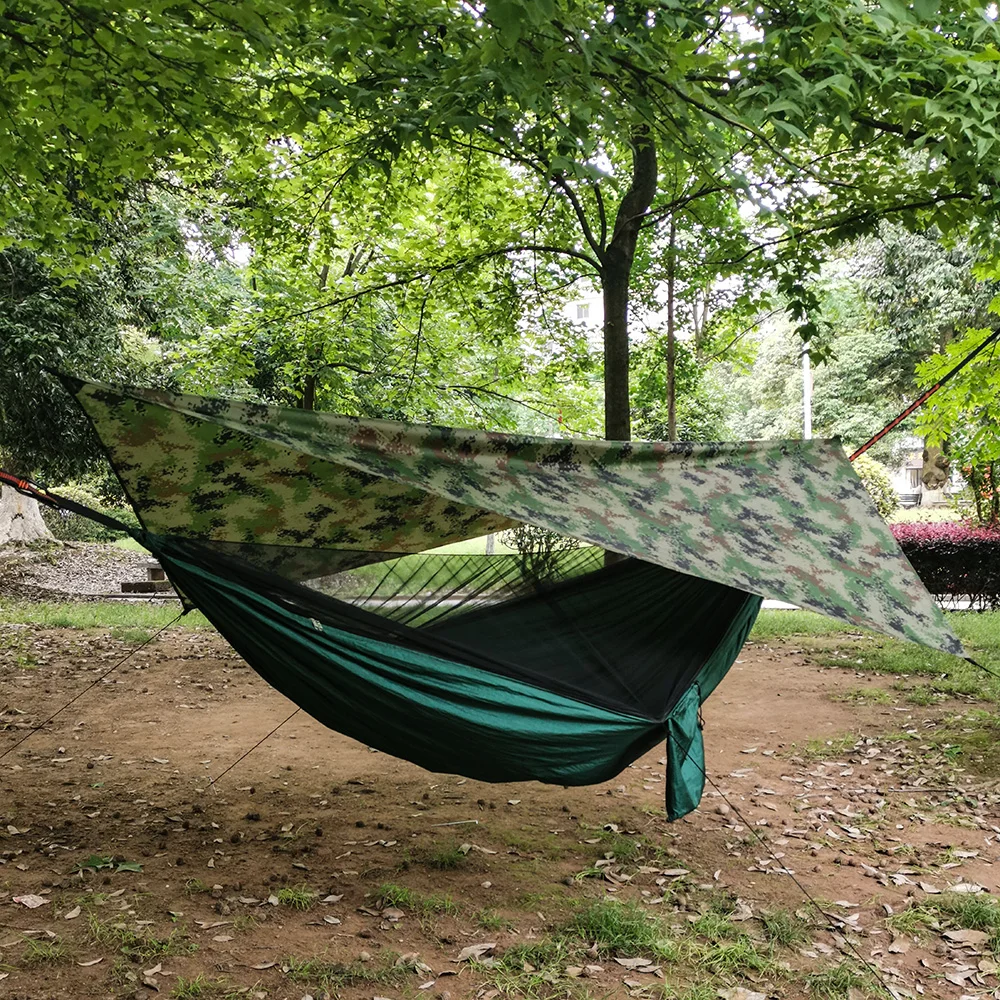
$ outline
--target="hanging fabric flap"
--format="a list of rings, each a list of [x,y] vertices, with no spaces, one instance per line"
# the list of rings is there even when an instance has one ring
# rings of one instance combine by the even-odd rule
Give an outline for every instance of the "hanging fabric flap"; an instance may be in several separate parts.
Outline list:
[[[668,718],[666,743],[667,767],[665,779],[666,791],[666,812],[669,821],[675,821],[696,809],[701,801],[705,782],[705,763],[703,738],[699,720],[699,711],[702,699],[697,684],[692,684],[680,699]]]
[[[376,554],[411,552],[525,522],[599,546],[764,597],[786,601],[850,623],[961,655],[962,647],[902,553],[836,440],[820,440],[698,445],[553,439],[362,419],[140,389],[119,390],[67,378],[66,383],[90,417],[143,523],[150,530],[236,545],[263,544]]]

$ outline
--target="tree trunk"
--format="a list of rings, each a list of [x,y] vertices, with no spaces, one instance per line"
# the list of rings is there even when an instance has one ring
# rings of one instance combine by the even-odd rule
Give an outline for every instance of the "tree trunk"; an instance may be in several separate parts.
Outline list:
[[[643,219],[655,196],[657,181],[657,161],[655,145],[644,128],[635,130],[632,137],[633,172],[630,186],[619,206],[611,239],[604,254],[601,273],[604,313],[605,405],[605,438],[609,440],[630,440],[630,423],[628,316],[629,286],[637,241]]]
[[[29,542],[53,537],[44,522],[37,501],[21,494],[9,487],[0,487],[0,544],[11,542]]]
[[[667,439],[672,442],[677,440],[676,419],[676,347],[675,324],[675,241],[676,235],[675,220],[672,215],[669,232],[667,278],[667,380],[668,412]]]

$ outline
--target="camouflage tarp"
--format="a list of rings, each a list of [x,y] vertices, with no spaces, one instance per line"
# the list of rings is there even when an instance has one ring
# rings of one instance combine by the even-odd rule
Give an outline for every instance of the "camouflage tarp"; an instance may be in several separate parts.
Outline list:
[[[961,654],[962,647],[903,555],[836,440],[697,445],[552,439],[371,420],[138,389],[121,390],[67,379],[98,432],[145,528],[151,532],[239,545],[292,547],[301,551],[338,550],[359,563],[475,537],[520,521],[575,537],[598,546],[942,650]]]

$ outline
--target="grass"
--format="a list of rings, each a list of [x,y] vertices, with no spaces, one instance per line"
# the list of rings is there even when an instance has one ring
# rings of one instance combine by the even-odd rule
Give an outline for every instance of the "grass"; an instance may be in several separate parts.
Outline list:
[[[819,1000],[851,1000],[858,994],[870,999],[881,998],[890,999],[890,994],[882,988],[869,969],[863,967],[854,962],[846,960],[837,965],[806,976],[806,984],[811,996]]]
[[[623,902],[616,899],[603,898],[594,902],[573,917],[565,927],[568,933],[593,945],[603,957],[641,957],[650,955],[665,960],[674,960],[678,953],[677,946],[668,936],[660,920],[650,914],[639,904],[633,901]]]
[[[182,929],[176,928],[165,938],[157,938],[147,927],[140,931],[130,928],[126,923],[109,920],[101,921],[92,913],[88,915],[90,937],[94,942],[119,952],[123,956],[131,961],[139,963],[162,957],[182,955],[194,952],[198,947],[196,943],[188,941]]]
[[[343,963],[329,962],[320,958],[299,959],[291,956],[282,964],[288,978],[297,983],[327,990],[334,990],[362,984],[396,984],[402,981],[410,972],[409,967],[394,966],[395,955],[390,953],[381,955],[381,961]]]
[[[205,998],[217,996],[223,987],[222,981],[209,979],[199,973],[194,979],[189,979],[179,976],[175,985],[169,996],[174,1000],[198,1000]]]
[[[842,692],[831,694],[831,699],[835,701],[856,704],[872,705],[877,704],[888,704],[893,700],[891,694],[882,688],[874,687],[860,687]]]
[[[466,856],[460,849],[459,844],[446,848],[442,848],[428,854],[425,860],[429,867],[439,870],[451,870],[460,867],[466,860]]]
[[[858,633],[859,629],[855,626],[838,622],[825,616],[813,612],[770,609],[762,609],[759,614],[749,636],[750,641],[766,642],[773,640],[783,640],[805,636],[822,636],[847,632]]]
[[[836,622],[812,613],[774,610],[761,612],[750,638],[759,641],[793,641],[809,654],[812,660],[822,665],[872,673],[922,678],[923,684],[905,692],[911,703],[928,705],[944,697],[971,697],[992,701],[1000,700],[1000,612],[946,612],[947,621],[976,660],[997,676],[993,676],[957,656],[924,648]],[[858,700],[868,697],[883,701],[874,688],[863,688]]]
[[[26,941],[23,959],[24,964],[28,966],[63,962],[68,958],[67,950],[61,942],[55,941],[30,939]]]
[[[169,623],[177,616],[180,606],[177,602],[161,605],[115,602],[73,603],[31,602],[0,600],[0,624],[36,624],[44,626],[84,629],[91,628],[114,628],[156,630]],[[212,628],[200,612],[193,611],[183,618],[183,628]]]
[[[770,953],[759,950],[757,943],[746,934],[740,934],[733,940],[716,941],[709,946],[699,949],[697,956],[698,963],[718,975],[727,975],[744,974],[748,971],[761,972],[775,972],[777,967]]]
[[[475,919],[478,926],[487,931],[507,931],[512,930],[514,926],[513,922],[499,914],[496,910],[486,908],[478,911],[475,915]]]
[[[277,891],[276,896],[280,904],[296,910],[305,911],[311,908],[316,901],[319,894],[304,885],[282,887]]]
[[[122,642],[128,645],[139,645],[150,640],[155,633],[149,629],[131,626],[115,626],[110,630],[111,638],[117,641]]]
[[[446,895],[425,895],[409,888],[392,883],[385,883],[378,889],[377,898],[381,906],[392,906],[419,914],[458,915],[459,907],[452,898]]]
[[[807,758],[814,759],[842,756],[851,752],[858,742],[858,738],[850,734],[839,737],[834,737],[826,740],[818,739],[809,740],[803,748],[797,748],[798,753]]]
[[[762,911],[759,915],[767,940],[774,945],[784,947],[793,947],[804,943],[811,938],[810,922],[787,910],[780,909]]]
[[[516,945],[505,950],[490,967],[477,966],[477,971],[496,989],[502,994],[530,1000],[549,1000],[556,997],[566,997],[569,993],[568,983],[564,978],[566,966],[571,962],[575,949],[565,937],[557,936],[528,944]]]

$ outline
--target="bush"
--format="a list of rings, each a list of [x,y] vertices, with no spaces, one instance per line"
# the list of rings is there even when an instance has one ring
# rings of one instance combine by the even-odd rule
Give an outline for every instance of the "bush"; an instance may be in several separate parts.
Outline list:
[[[886,467],[868,455],[861,455],[853,464],[854,468],[865,487],[872,498],[878,512],[885,519],[894,512],[898,506],[898,496],[892,485],[890,476]]]
[[[122,532],[114,531],[96,522],[77,514],[65,512],[41,505],[43,519],[55,538],[64,541],[97,542],[111,542],[127,536]],[[107,505],[97,493],[78,483],[71,483],[58,487],[53,487],[52,492],[122,522],[137,531],[140,526],[136,516],[130,507]]]
[[[1000,529],[993,527],[973,527],[959,522],[938,522],[934,523],[904,523],[890,526],[894,536],[925,586],[932,594],[968,599],[975,608],[1000,608]]]

